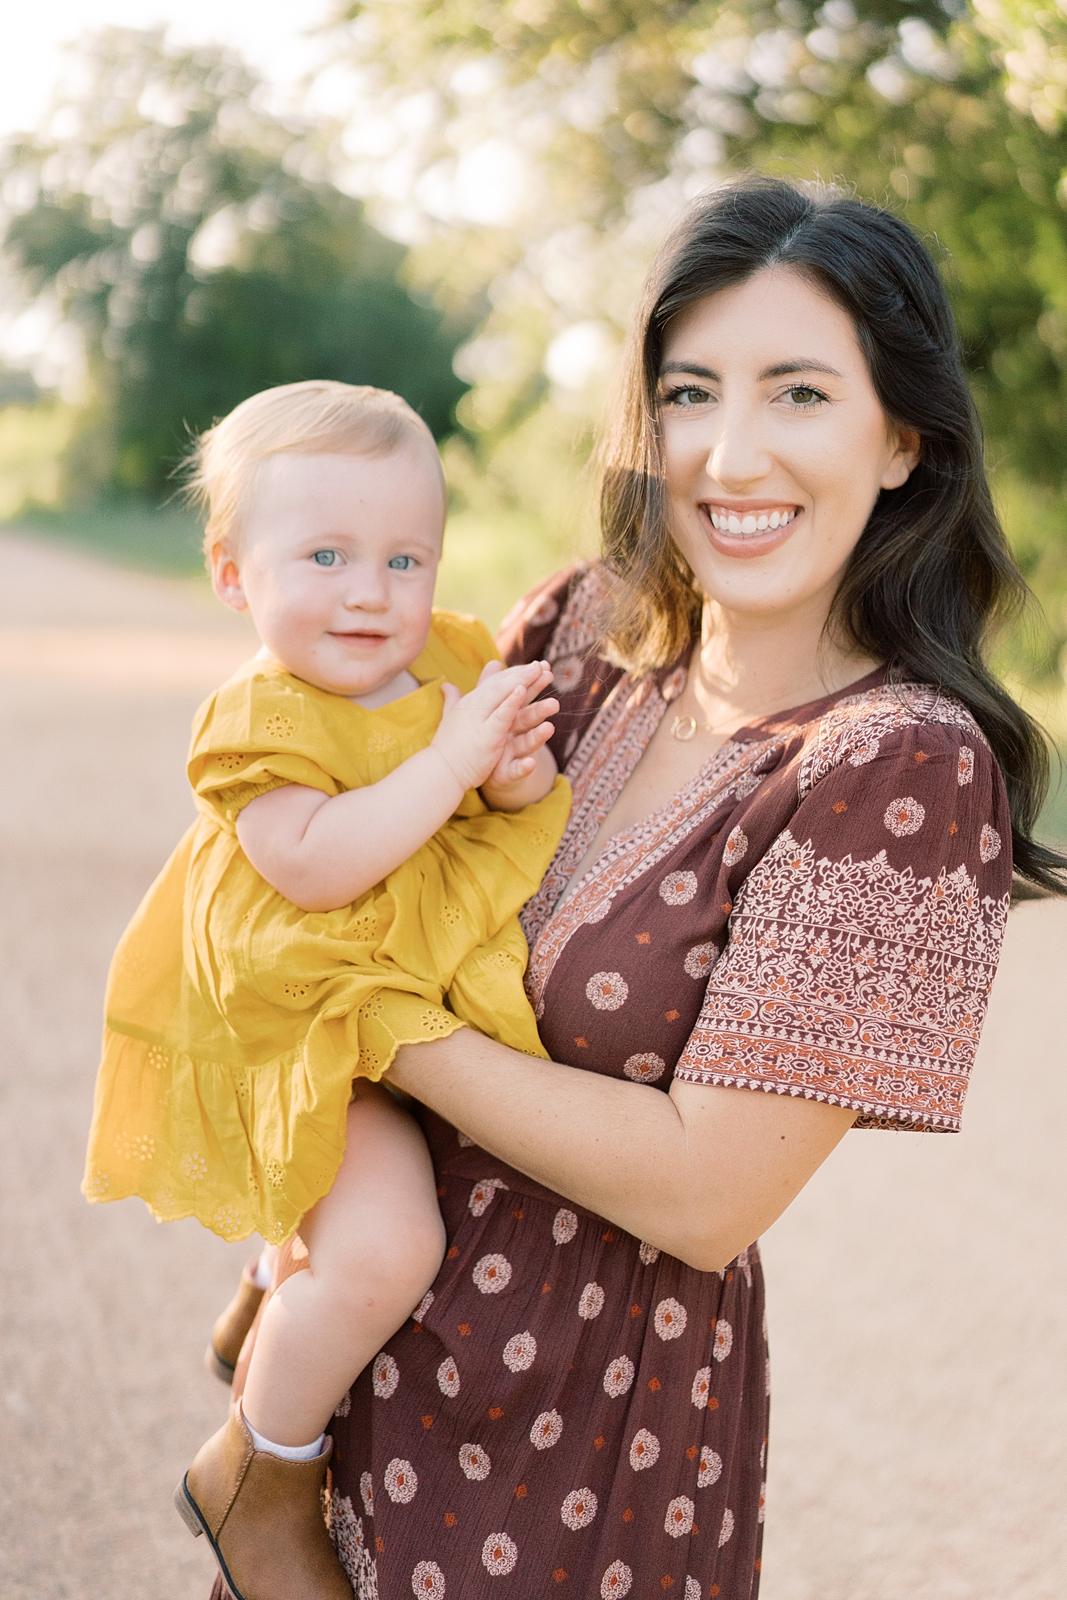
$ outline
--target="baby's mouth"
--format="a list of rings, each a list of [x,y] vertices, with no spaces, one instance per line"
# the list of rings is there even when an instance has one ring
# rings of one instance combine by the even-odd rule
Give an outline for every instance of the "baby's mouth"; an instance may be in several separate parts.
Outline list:
[[[740,510],[712,503],[704,503],[702,507],[714,527],[718,530],[734,537],[746,538],[787,527],[799,514],[801,508],[795,505],[783,505]]]

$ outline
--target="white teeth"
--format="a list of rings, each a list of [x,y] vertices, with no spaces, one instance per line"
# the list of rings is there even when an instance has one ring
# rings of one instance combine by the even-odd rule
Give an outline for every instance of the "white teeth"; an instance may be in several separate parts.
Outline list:
[[[786,527],[794,520],[797,513],[795,509],[767,512],[740,514],[727,511],[723,508],[708,507],[708,514],[713,526],[720,531],[727,531],[735,535],[750,536],[756,533]]]

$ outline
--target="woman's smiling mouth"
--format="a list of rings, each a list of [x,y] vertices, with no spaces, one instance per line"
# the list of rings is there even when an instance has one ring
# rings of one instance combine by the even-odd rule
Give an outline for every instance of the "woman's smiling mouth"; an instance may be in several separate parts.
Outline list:
[[[720,553],[735,557],[758,557],[775,548],[790,536],[804,508],[796,504],[764,501],[729,504],[722,502],[701,502],[698,508],[708,524],[711,545]]]

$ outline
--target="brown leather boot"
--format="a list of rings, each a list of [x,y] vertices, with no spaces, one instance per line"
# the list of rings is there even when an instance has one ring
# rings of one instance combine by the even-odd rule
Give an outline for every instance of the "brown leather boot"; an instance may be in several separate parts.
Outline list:
[[[338,1560],[323,1517],[322,1491],[333,1442],[313,1461],[290,1461],[256,1449],[238,1403],[225,1425],[200,1449],[174,1496],[176,1508],[194,1535],[207,1534],[231,1600],[353,1600],[353,1590]]]
[[[204,1357],[204,1363],[208,1370],[227,1385],[232,1384],[237,1360],[263,1298],[265,1291],[256,1284],[253,1277],[257,1264],[258,1258],[245,1265],[237,1291],[229,1304],[214,1324],[210,1342]]]

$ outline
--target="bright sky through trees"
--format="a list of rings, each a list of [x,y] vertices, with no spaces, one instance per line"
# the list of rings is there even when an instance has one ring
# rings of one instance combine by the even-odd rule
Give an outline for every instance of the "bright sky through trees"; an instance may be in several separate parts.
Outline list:
[[[319,45],[306,37],[306,30],[321,20],[326,8],[322,0],[48,0],[43,4],[5,8],[3,49],[0,53],[0,135],[35,127],[47,110],[64,70],[64,45],[88,31],[110,26],[145,28],[165,26],[173,42],[183,44],[218,43],[234,47],[271,82],[286,90],[319,60]]]

